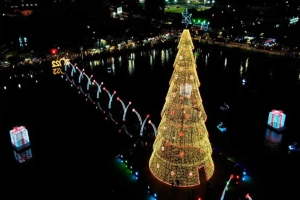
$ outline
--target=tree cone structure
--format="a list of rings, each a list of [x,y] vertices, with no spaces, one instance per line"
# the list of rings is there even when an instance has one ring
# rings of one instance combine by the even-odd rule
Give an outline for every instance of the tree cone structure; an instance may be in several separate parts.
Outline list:
[[[196,65],[193,53],[193,44],[190,35],[189,30],[185,29],[182,34],[178,47],[178,52],[174,64],[174,70],[170,82],[170,86],[167,94],[166,99],[161,115],[162,119],[158,128],[158,134],[153,145],[153,151],[149,163],[150,170],[155,177],[166,184],[179,183],[179,187],[189,187],[201,184],[199,171],[202,167],[205,172],[206,180],[210,179],[214,172],[214,164],[212,158],[212,148],[208,136],[208,132],[205,125],[207,117],[202,102],[199,90],[200,83],[198,77],[196,69]]]

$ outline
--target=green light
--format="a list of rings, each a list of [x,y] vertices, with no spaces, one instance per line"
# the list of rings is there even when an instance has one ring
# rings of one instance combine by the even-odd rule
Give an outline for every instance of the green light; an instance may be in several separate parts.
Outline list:
[[[202,22],[200,21],[202,20],[198,20],[198,23]]]

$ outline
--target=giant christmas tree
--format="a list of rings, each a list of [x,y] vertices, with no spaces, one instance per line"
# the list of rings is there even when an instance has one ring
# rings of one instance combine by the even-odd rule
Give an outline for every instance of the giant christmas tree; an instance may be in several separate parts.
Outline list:
[[[210,179],[214,171],[214,164],[212,158],[212,149],[208,137],[208,132],[205,125],[207,117],[202,102],[199,90],[200,83],[198,77],[196,69],[196,65],[193,53],[193,43],[188,29],[185,29],[182,34],[178,46],[178,52],[174,64],[174,70],[170,82],[170,86],[166,97],[166,101],[161,114],[162,118],[158,129],[158,133],[153,146],[153,151],[149,163],[150,170],[156,178],[167,184],[175,183],[179,180],[179,186],[186,187],[194,186],[200,184],[199,173],[199,169],[204,168],[206,179]]]

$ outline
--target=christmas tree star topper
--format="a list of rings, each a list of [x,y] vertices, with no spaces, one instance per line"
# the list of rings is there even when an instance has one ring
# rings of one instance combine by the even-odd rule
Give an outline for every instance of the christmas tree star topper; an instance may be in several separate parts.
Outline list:
[[[185,23],[186,27],[187,28],[189,24],[192,24],[191,19],[192,14],[188,13],[188,9],[186,8],[185,12],[182,13],[183,18],[182,23]]]

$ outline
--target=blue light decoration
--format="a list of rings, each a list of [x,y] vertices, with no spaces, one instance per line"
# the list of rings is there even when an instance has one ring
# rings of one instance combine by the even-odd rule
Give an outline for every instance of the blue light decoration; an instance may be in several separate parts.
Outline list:
[[[16,125],[10,132],[10,134],[11,142],[13,146],[16,150],[20,150],[25,148],[29,146],[30,146],[29,136],[28,134],[28,130],[24,127],[26,126],[21,126],[17,127]]]
[[[114,93],[112,95],[104,86],[103,90],[106,91],[107,95],[108,93],[109,98],[108,109],[111,109],[111,106],[113,98],[116,93],[116,91],[112,92]]]
[[[18,152],[14,151],[14,155],[15,159],[18,163],[24,163],[29,161],[32,157],[32,153],[31,149],[27,149],[27,150],[20,152]]]
[[[148,122],[152,127],[154,131],[155,137],[156,137],[158,133],[157,129],[154,124],[153,124],[151,120],[148,121]]]
[[[228,190],[228,187],[231,181],[234,177],[234,175],[231,175],[230,178],[226,183],[225,188],[224,188],[222,193],[221,198],[220,200],[224,200],[225,195],[227,190]]]
[[[295,141],[293,144],[288,146],[289,151],[296,151],[297,149],[297,144]]]
[[[78,72],[79,70],[80,75],[79,73],[78,83],[81,83],[81,81],[83,78],[83,74],[84,70],[81,71],[77,66],[76,68]]]
[[[295,24],[299,21],[299,17],[294,17],[296,18],[290,18],[289,20],[289,24]]]
[[[95,79],[93,82],[93,83],[97,85],[97,99],[99,99],[100,95],[101,91],[102,93],[101,87],[103,84],[103,83],[102,81],[100,85]]]
[[[220,123],[217,127],[219,131],[224,132],[228,129],[225,127],[221,127],[223,126],[223,122],[220,122]]]
[[[86,101],[88,101],[88,99],[91,103],[95,104],[95,103],[91,97],[89,93],[87,93],[87,96]]]
[[[273,109],[270,113],[269,111],[268,124],[268,125],[276,129],[283,128],[285,124],[286,115],[280,110],[277,110]]]
[[[245,85],[246,83],[246,79],[242,79],[242,85]]]
[[[134,109],[132,109],[132,112],[134,112],[138,118],[138,119],[140,123],[141,126],[143,122],[142,123],[142,119],[139,113]]]
[[[129,107],[131,104],[131,103],[130,101],[126,107],[125,106],[125,105],[123,101],[118,97],[117,96],[117,100],[121,103],[123,110],[123,121],[125,121],[127,112]]]
[[[192,24],[191,19],[192,14],[188,13],[188,9],[186,8],[185,12],[182,13],[182,18],[183,16],[182,23],[184,23],[186,28],[188,28],[188,25],[191,24]]]
[[[146,116],[146,117],[143,122],[141,126],[140,132],[140,136],[143,136],[143,132],[145,124],[147,120],[150,116],[149,114],[147,115]]]
[[[228,111],[229,109],[229,108],[228,104],[224,103],[224,104],[220,106],[220,110],[223,111]]]

